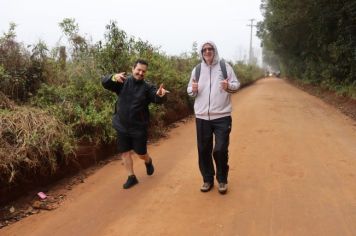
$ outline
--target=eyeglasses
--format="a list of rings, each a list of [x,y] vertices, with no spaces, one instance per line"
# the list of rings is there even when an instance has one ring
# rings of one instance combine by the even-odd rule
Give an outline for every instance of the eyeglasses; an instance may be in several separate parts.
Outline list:
[[[214,51],[214,48],[212,47],[206,47],[208,48],[204,48],[202,49],[202,53],[204,53],[208,51]]]

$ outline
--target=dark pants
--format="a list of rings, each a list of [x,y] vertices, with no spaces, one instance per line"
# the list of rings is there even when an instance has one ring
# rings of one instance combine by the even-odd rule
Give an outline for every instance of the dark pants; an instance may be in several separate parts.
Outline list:
[[[231,130],[231,125],[232,121],[231,116],[227,116],[229,117],[225,117],[213,120],[205,120],[197,118],[196,117],[197,140],[198,145],[199,165],[200,171],[202,175],[204,182],[213,182],[215,174],[213,159],[214,158],[216,169],[216,178],[219,183],[227,183],[228,172],[229,168],[228,163],[228,153],[229,137]],[[215,145],[213,149],[213,137],[215,134]]]

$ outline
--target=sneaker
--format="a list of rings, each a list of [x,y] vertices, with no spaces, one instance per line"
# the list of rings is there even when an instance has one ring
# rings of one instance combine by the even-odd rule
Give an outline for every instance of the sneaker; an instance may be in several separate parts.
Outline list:
[[[200,187],[201,192],[206,192],[210,191],[213,187],[214,184],[211,182],[204,182],[204,183],[201,187],[201,189]]]
[[[227,191],[227,183],[219,183],[218,190],[220,194],[225,194]]]
[[[154,168],[151,157],[150,160],[147,164],[145,161],[145,163],[147,175],[152,175],[154,172]]]
[[[124,189],[126,189],[130,188],[135,185],[138,184],[138,181],[135,175],[130,175],[127,180],[125,184],[123,186]]]

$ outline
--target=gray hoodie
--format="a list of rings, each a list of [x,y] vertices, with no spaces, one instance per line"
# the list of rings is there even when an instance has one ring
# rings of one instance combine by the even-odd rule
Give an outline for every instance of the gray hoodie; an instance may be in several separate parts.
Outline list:
[[[194,109],[196,117],[205,120],[212,120],[228,116],[230,116],[232,109],[230,97],[232,93],[236,92],[240,86],[240,84],[231,66],[227,63],[226,63],[228,87],[228,91],[222,90],[220,83],[224,78],[220,66],[219,61],[220,59],[216,45],[212,41],[207,41],[202,44],[200,48],[200,56],[202,60],[201,65],[200,77],[198,80],[198,93],[192,93],[192,84],[193,80],[196,80],[195,75],[195,68],[193,69],[187,89],[189,96],[195,97]],[[202,50],[203,46],[207,43],[214,47],[214,51],[215,53],[212,65],[209,66],[203,59]]]

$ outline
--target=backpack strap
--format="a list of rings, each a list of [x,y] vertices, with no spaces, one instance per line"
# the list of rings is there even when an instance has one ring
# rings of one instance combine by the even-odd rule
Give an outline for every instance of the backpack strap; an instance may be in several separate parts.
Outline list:
[[[226,80],[228,76],[227,75],[227,71],[225,61],[226,60],[222,59],[220,61],[220,65],[222,72],[224,80],[225,78]]]
[[[227,79],[228,75],[227,77],[227,71],[225,61],[226,60],[222,59],[218,62],[220,63],[220,67],[222,71],[223,77],[225,79]],[[201,63],[199,63],[195,68],[195,81],[198,82],[200,77],[201,65]]]
[[[201,65],[201,63],[199,63],[195,68],[195,81],[198,82],[200,77]]]

